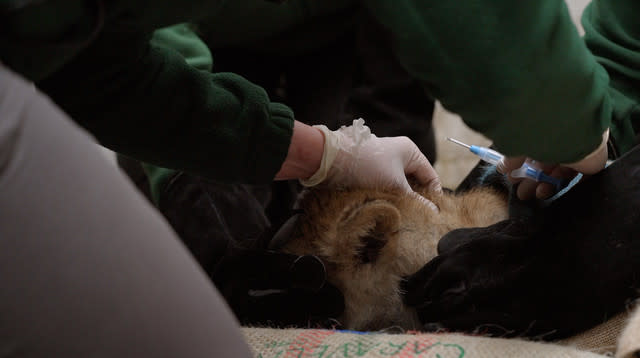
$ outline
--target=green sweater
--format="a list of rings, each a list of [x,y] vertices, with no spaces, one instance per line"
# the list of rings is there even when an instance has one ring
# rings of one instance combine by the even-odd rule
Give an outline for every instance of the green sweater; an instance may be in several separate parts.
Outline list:
[[[0,33],[0,60],[33,81],[105,146],[145,162],[204,175],[223,181],[255,183],[266,183],[273,179],[287,153],[293,126],[293,112],[280,103],[272,103],[263,89],[234,74],[203,71],[190,66],[178,51],[149,43],[155,29],[201,16],[217,11],[221,1],[95,1],[105,6],[84,6],[92,2],[76,0],[51,0],[4,16],[1,22],[3,29]]]
[[[640,131],[640,2],[632,0],[612,0],[608,1],[595,1],[586,8],[582,17],[582,23],[585,30],[585,42],[598,61],[606,70],[610,77],[610,85],[607,92],[613,103],[612,109],[609,113],[614,124],[611,129],[617,149],[622,153],[630,148],[635,142],[633,135]]]
[[[184,58],[187,64],[197,69],[205,71],[211,71],[213,66],[211,54],[209,49],[206,45],[196,34],[192,25],[186,24],[180,24],[160,29],[155,31],[150,42],[153,46],[174,50],[181,54]],[[176,170],[157,166],[146,163],[141,163],[149,182],[149,187],[152,199],[156,205],[160,205],[161,195],[172,177],[181,172]]]
[[[103,7],[78,0],[53,0],[0,17],[0,60],[31,79],[106,146],[149,163],[202,174],[219,180],[258,183],[270,182],[282,163],[290,141],[293,115],[286,106],[270,102],[265,92],[237,75],[204,71],[191,67],[177,51],[149,43],[154,30],[180,22],[219,18],[230,1],[95,1]],[[634,0],[599,0],[585,15],[586,42],[598,57],[592,56],[574,28],[563,1],[545,0],[479,2],[475,1],[369,0],[362,2],[393,34],[396,55],[411,74],[422,80],[428,91],[449,109],[460,114],[468,125],[490,137],[505,155],[528,154],[542,161],[567,162],[578,160],[598,146],[601,132],[611,125],[618,151],[626,151],[633,142],[633,119],[637,119],[638,59],[638,22],[632,20],[640,5]],[[312,6],[316,0],[291,0],[286,5],[266,4],[260,0],[246,0],[248,18],[234,6],[237,22],[229,18],[220,23],[220,34],[245,32],[244,20],[258,21],[263,11],[255,11],[256,1],[274,11],[293,11],[299,24],[332,11]],[[260,43],[260,36],[237,36],[245,46]]]
[[[502,1],[454,1],[368,0],[368,4],[376,17],[396,34],[397,54],[410,73],[423,80],[430,93],[441,101],[445,107],[460,114],[469,126],[491,138],[499,149],[507,155],[527,154],[541,161],[554,162],[571,162],[580,159],[595,149],[601,141],[601,133],[611,125],[621,151],[628,150],[633,140],[633,132],[627,131],[629,118],[622,118],[614,115],[616,103],[610,93],[608,74],[590,53],[574,27],[564,1],[550,0]],[[601,0],[608,6],[627,14],[639,14],[637,0]],[[629,24],[637,29],[640,24],[637,20]],[[622,28],[615,28],[608,36],[613,36]],[[638,62],[625,64],[634,65],[637,72]],[[622,50],[609,47],[615,52]]]

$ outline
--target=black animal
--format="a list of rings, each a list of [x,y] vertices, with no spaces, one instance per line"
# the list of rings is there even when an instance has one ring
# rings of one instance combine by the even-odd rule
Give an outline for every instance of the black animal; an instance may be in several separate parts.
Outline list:
[[[455,230],[442,237],[438,247],[439,255],[404,282],[405,303],[416,308],[426,330],[441,329],[504,336],[526,336],[549,340],[568,336],[596,325],[624,310],[632,299],[637,298],[640,281],[640,147],[636,147],[603,171],[584,180],[545,208],[530,216],[518,216],[485,228],[463,229]]]

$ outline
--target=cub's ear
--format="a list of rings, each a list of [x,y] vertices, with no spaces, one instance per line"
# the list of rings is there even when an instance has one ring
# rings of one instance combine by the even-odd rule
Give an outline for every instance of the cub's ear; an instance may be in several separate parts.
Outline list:
[[[351,210],[343,217],[339,220],[337,228],[337,234],[342,247],[345,248],[343,258],[351,262],[355,259],[356,263],[365,264],[375,262],[378,258],[380,251],[387,243],[391,238],[397,234],[400,224],[400,213],[398,209],[386,200],[374,200],[366,202]]]

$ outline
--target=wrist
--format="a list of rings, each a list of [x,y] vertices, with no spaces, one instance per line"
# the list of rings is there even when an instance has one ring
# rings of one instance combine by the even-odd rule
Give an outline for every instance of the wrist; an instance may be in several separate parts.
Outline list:
[[[324,136],[322,131],[318,129],[298,121],[295,121],[287,156],[275,178],[277,180],[300,179],[305,179],[311,177],[319,168],[322,160],[324,149]]]
[[[330,131],[325,125],[316,125],[313,127],[317,129],[323,134],[324,146],[321,161],[319,167],[311,177],[299,179],[301,184],[308,187],[317,185],[323,182],[327,178],[337,156],[339,151],[339,135],[335,132]]]
[[[608,156],[608,151],[607,144],[609,136],[609,128],[602,135],[602,140],[599,146],[592,152],[582,159],[580,161],[564,165],[584,174],[592,174],[596,173],[601,170],[605,167]]]

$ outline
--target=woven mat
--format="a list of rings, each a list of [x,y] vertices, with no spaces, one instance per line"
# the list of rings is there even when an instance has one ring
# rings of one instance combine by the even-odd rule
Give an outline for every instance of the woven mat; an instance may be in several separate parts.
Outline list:
[[[457,357],[478,357],[483,358],[506,357],[546,358],[551,357],[601,358],[606,356],[572,347],[555,344],[532,342],[516,339],[489,338],[454,334],[393,334],[307,329],[243,328],[243,332],[256,357],[264,358],[273,357],[281,358],[288,357],[346,358],[353,357],[394,357],[401,358],[424,357],[442,358]]]

